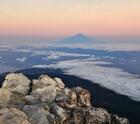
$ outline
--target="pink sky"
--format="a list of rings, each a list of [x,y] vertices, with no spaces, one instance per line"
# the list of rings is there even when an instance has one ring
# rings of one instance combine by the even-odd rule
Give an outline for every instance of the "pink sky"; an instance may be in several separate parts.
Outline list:
[[[68,35],[78,33],[84,33],[90,35],[121,36],[140,36],[140,0],[116,0],[115,2],[111,0],[105,0],[101,1],[97,0],[68,0],[70,1],[62,0],[26,0],[22,1],[18,0],[5,0],[0,2],[0,35],[32,35],[36,36],[39,35],[51,36]]]

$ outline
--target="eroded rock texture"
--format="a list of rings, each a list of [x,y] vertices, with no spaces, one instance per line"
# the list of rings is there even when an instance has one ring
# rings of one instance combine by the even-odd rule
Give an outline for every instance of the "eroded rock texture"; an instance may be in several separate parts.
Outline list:
[[[42,75],[38,78],[40,79],[35,79],[31,81],[25,76],[23,74],[11,73],[6,76],[2,86],[2,88],[0,88],[0,124],[129,124],[129,121],[125,118],[121,118],[116,115],[109,114],[105,109],[99,108],[95,108],[91,106],[90,98],[91,95],[88,90],[86,90],[80,87],[72,88],[65,88],[65,85],[61,79],[57,77],[53,79],[47,75]]]

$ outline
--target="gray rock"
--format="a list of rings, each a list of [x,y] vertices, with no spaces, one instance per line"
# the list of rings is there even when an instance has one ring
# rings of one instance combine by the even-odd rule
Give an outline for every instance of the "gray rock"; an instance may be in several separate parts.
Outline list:
[[[60,123],[60,124],[64,122],[65,121],[67,116],[64,110],[62,110],[64,109],[59,106],[55,104],[52,104],[51,107],[51,112],[55,117],[56,124],[59,124]],[[59,123],[57,123],[58,121]]]
[[[89,124],[87,123],[86,123],[85,119],[86,115],[86,112],[84,108],[80,107],[76,107],[72,109],[71,112],[70,114],[69,112],[69,118],[63,123],[66,124]]]
[[[6,108],[2,108],[1,110],[0,108],[0,124],[32,124],[28,121],[28,117],[21,111],[15,108],[8,108],[10,109]]]
[[[89,91],[84,89],[80,87],[76,87],[78,88],[73,88],[73,90],[77,93],[78,99],[78,104],[77,102],[78,106],[88,106],[86,107],[91,106],[91,98],[90,100],[91,96],[91,95]]]
[[[70,105],[68,103],[68,99],[69,99],[67,95],[63,93],[60,93],[59,95],[58,93],[55,99],[55,101],[57,104],[58,105],[62,107],[66,107]]]
[[[41,106],[33,105],[25,105],[22,109],[23,112],[27,115],[29,120],[31,123],[32,124],[54,124],[55,120],[54,122],[54,116],[51,114],[46,110],[42,107]]]
[[[66,107],[69,108],[73,108],[77,106],[77,97],[76,92],[70,89],[66,88],[65,87],[64,93],[65,91],[65,94],[67,97],[68,98],[66,102]]]
[[[92,108],[94,107],[86,109],[88,110],[87,113],[87,115],[85,119],[87,124],[111,124],[111,119],[110,115],[105,109],[99,108]],[[116,124],[115,122],[114,124]]]
[[[112,122],[111,124],[129,124],[129,123],[128,119],[124,118],[121,118],[116,115],[113,114],[112,116],[111,114]]]
[[[27,95],[26,97],[25,95],[25,102],[28,104],[37,104],[38,103],[38,99],[35,97],[31,95]]]

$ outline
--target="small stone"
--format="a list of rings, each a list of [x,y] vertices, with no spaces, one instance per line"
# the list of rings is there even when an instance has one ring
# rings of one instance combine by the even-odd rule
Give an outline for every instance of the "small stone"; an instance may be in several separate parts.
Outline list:
[[[31,104],[37,104],[38,100],[39,99],[35,99],[37,98],[31,95],[27,95],[26,97],[25,95],[25,99],[26,103]]]

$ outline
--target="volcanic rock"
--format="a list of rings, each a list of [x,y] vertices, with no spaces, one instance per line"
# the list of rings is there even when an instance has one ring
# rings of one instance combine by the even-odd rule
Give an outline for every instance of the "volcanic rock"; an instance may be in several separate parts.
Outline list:
[[[12,73],[7,75],[0,90],[0,124],[129,124],[129,123],[128,119],[118,117],[118,115],[108,113],[107,110],[100,108],[96,108],[91,105],[91,95],[89,91],[80,87],[70,88],[65,88],[65,84],[63,82],[60,78],[52,78],[47,75],[41,75],[38,79],[30,80],[24,75],[22,74]]]

